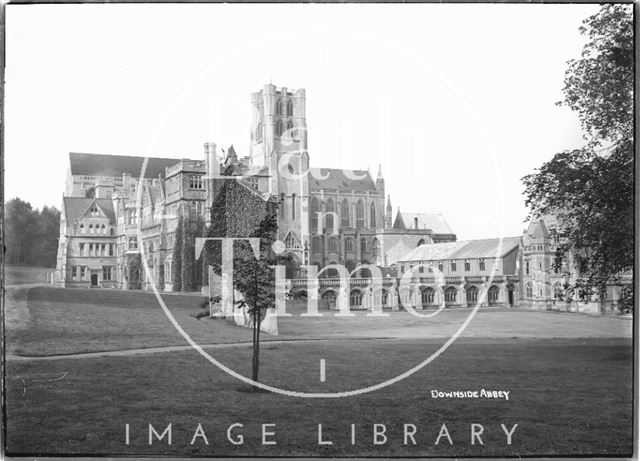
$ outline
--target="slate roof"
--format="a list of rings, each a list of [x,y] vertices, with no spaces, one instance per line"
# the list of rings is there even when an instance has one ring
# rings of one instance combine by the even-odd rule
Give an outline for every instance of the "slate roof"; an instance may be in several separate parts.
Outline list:
[[[125,172],[136,178],[140,177],[143,162],[146,157],[140,156],[128,156],[82,153],[69,152],[69,156],[71,175],[96,176],[121,177]],[[157,178],[158,176],[165,177],[165,168],[177,164],[181,159],[161,158],[149,157],[145,173],[145,178]]]
[[[546,225],[544,220],[539,220],[536,222],[531,224],[533,227],[533,229],[530,228],[528,234],[533,238],[547,238],[551,235]]]
[[[340,190],[361,192],[372,191],[376,191],[376,186],[368,171],[362,170],[352,170],[355,177],[362,177],[362,179],[352,179],[345,174],[345,170],[341,169],[325,168],[310,168],[309,183],[310,189],[315,190],[323,189],[328,190]]]
[[[93,202],[95,201],[98,206],[105,214],[111,222],[115,223],[115,213],[113,207],[113,203],[111,199],[101,199],[78,197],[63,197],[63,204],[65,212],[65,217],[68,222],[72,222],[83,217]]]
[[[442,214],[414,213],[398,212],[393,227],[397,229],[414,229],[414,219],[418,217],[418,229],[431,229],[434,234],[454,234],[454,233]]]
[[[401,261],[419,261],[488,258],[503,257],[519,246],[521,237],[505,237],[503,239],[496,238],[431,244],[425,244],[416,248],[406,255]],[[498,253],[499,245],[502,240],[502,247]]]

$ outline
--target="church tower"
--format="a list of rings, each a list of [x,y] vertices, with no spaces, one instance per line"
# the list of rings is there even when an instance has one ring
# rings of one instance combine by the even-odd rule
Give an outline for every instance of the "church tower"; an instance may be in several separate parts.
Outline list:
[[[250,160],[253,166],[260,165],[268,169],[269,181],[268,192],[279,199],[278,238],[284,241],[288,252],[297,257],[299,263],[304,263],[304,249],[309,237],[309,220],[308,216],[309,184],[307,173],[309,169],[309,157],[307,149],[306,104],[305,89],[292,90],[285,87],[280,88],[268,83],[258,92],[251,94],[251,102],[253,113],[251,129]]]

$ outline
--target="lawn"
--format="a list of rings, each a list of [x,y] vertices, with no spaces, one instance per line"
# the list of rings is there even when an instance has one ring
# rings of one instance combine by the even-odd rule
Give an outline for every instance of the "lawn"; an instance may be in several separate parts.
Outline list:
[[[22,284],[48,283],[50,275],[56,268],[36,267],[24,266],[6,265],[4,269],[5,275],[5,284],[9,285]]]
[[[192,350],[106,357],[14,360],[13,355],[36,356],[184,345],[184,339],[176,332],[150,293],[98,290],[75,290],[42,287],[10,291],[6,308],[6,347],[10,355],[6,368],[7,448],[11,454],[146,455],[311,456],[470,456],[586,454],[629,455],[632,445],[632,321],[572,314],[489,309],[480,311],[460,338],[431,364],[400,382],[367,394],[337,399],[303,399],[262,392],[250,392],[249,386],[221,371]],[[328,311],[320,318],[289,317],[279,320],[280,336],[264,335],[261,357],[261,381],[270,385],[302,392],[337,392],[374,385],[408,370],[435,352],[466,318],[470,311],[457,308],[423,320],[398,311],[383,319],[360,314],[341,320]],[[220,320],[197,320],[190,315],[198,310],[199,296],[166,294],[164,298],[180,325],[199,343],[213,345],[206,349],[213,357],[245,376],[250,374],[251,348],[240,343],[250,341],[251,331]],[[483,390],[509,391],[510,399],[434,399],[430,391]],[[161,431],[171,422],[173,445],[160,442],[148,445],[148,424]],[[274,423],[277,445],[261,445],[260,425]],[[227,427],[241,422],[244,444],[235,446],[227,440]],[[372,443],[373,424],[385,424],[388,442],[379,446]],[[471,424],[483,424],[483,445],[470,443]],[[404,444],[404,424],[416,425],[415,444]],[[191,440],[199,422],[210,444]],[[448,427],[453,445],[444,437],[434,446],[443,422]],[[318,446],[317,424],[323,424],[323,437],[334,444]],[[516,429],[510,446],[500,424]],[[320,360],[326,362],[326,381],[320,380]],[[125,445],[125,423],[130,425],[130,444]],[[356,443],[351,445],[351,423],[356,427]]]
[[[153,294],[144,292],[126,292],[111,290],[62,289],[39,287],[26,290],[10,290],[7,299],[7,351],[22,355],[51,355],[128,349],[186,345],[186,341],[178,333],[165,315]],[[417,318],[405,312],[390,312],[388,317],[369,317],[363,312],[359,312],[353,317],[340,318],[325,310],[320,318],[300,317],[300,311],[291,310],[293,316],[279,319],[279,336],[263,335],[264,340],[390,338],[404,339],[449,338],[460,326],[469,315],[470,309],[447,310],[432,318]],[[631,337],[632,324],[630,320],[614,318],[593,318],[585,315],[488,309],[479,311],[462,336],[472,338],[530,338]],[[215,344],[251,341],[250,329],[239,328],[227,321],[195,318],[191,315],[200,311],[198,305],[202,298],[194,295],[163,295],[163,299],[181,327],[199,344]]]
[[[567,340],[473,339],[457,342],[432,364],[396,385],[355,397],[332,399],[302,399],[260,392],[247,392],[248,387],[204,361],[192,351],[124,357],[7,363],[7,448],[10,453],[50,454],[173,455],[248,455],[401,456],[506,456],[572,454],[629,454],[632,446],[632,358],[630,341],[622,339]],[[331,391],[354,388],[397,374],[435,348],[433,343],[414,340],[373,340],[265,345],[262,352],[262,380],[269,384],[298,390]],[[509,390],[510,400],[467,399],[433,399],[430,390],[482,390]],[[250,347],[238,347],[221,354],[222,361],[243,374],[249,371]],[[148,424],[161,431],[171,422],[173,441],[171,447],[164,441],[148,445]],[[243,423],[244,444],[236,447],[226,440],[226,429],[233,423]],[[260,424],[275,423],[277,446],[261,446]],[[386,424],[388,443],[377,446],[372,445],[372,425]],[[470,424],[484,425],[483,445],[470,445]],[[417,425],[416,445],[403,445],[403,424]],[[434,443],[442,424],[446,424],[454,444]],[[190,443],[199,422],[211,444]],[[333,441],[333,446],[317,446],[317,425],[322,423],[325,437]],[[327,359],[327,382],[320,383],[317,364],[320,357]],[[518,424],[510,447],[499,424],[510,428]],[[350,424],[356,424],[356,445],[350,445]],[[130,445],[125,444],[125,424],[130,424]],[[396,360],[381,360],[383,354]]]

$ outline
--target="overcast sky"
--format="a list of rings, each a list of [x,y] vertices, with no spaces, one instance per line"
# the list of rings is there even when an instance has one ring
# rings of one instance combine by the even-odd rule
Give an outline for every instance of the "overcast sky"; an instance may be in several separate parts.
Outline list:
[[[560,151],[584,144],[576,114],[554,103],[561,99],[566,60],[578,57],[585,39],[577,32],[582,20],[597,11],[598,5],[464,4],[361,4],[297,5],[185,4],[171,5],[113,4],[81,5],[6,5],[5,198],[21,197],[36,207],[61,204],[69,152],[203,158],[203,142],[212,141],[225,148],[232,143],[240,155],[247,155],[251,115],[248,97],[267,83],[306,90],[309,152],[312,167],[370,168],[374,178],[380,163],[395,211],[442,213],[460,239],[520,235],[526,214],[520,178]]]

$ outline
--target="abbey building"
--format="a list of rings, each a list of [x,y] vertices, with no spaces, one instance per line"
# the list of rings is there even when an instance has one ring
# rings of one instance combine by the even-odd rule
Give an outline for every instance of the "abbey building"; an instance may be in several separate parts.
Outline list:
[[[173,249],[179,219],[207,226],[215,192],[211,178],[234,176],[240,185],[257,200],[274,202],[278,209],[278,238],[284,242],[290,262],[286,270],[288,278],[298,278],[301,266],[316,265],[319,271],[332,264],[345,265],[350,271],[361,264],[391,267],[410,250],[422,244],[455,241],[457,237],[441,214],[397,212],[395,218],[381,168],[375,175],[364,169],[348,170],[312,166],[307,144],[306,97],[304,89],[293,90],[268,84],[251,96],[253,115],[249,156],[239,157],[233,146],[219,153],[214,143],[206,143],[202,159],[174,159],[75,153],[70,153],[62,211],[56,278],[58,285],[72,287],[148,288],[149,279],[138,259],[144,254],[147,268],[160,290],[174,290]],[[335,276],[334,269],[326,269],[324,276]]]

